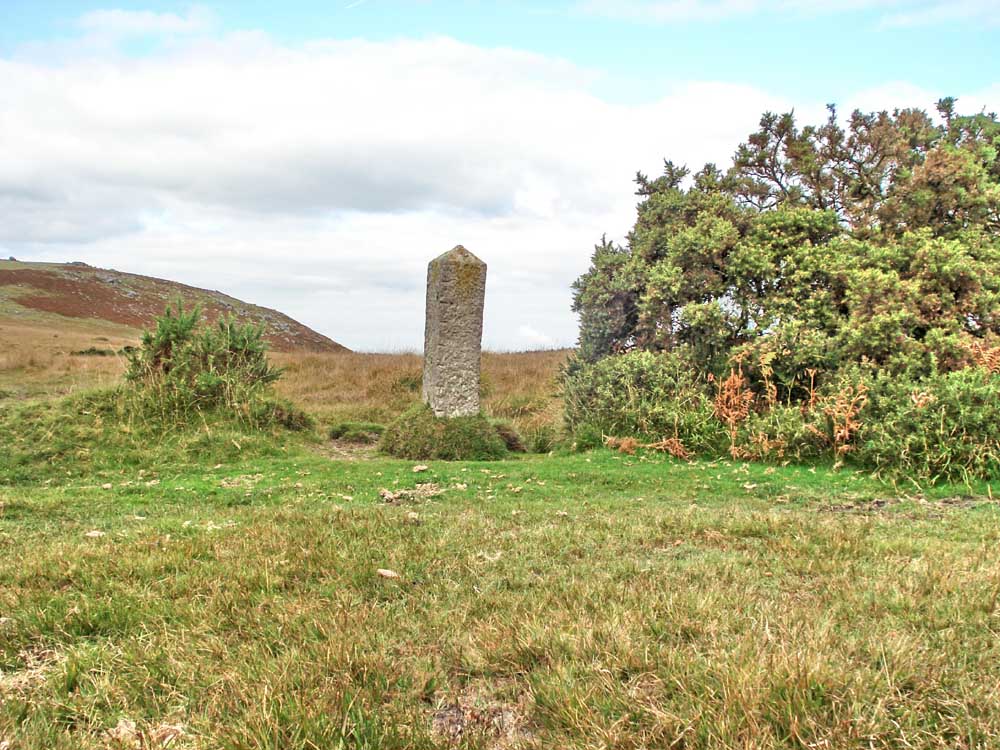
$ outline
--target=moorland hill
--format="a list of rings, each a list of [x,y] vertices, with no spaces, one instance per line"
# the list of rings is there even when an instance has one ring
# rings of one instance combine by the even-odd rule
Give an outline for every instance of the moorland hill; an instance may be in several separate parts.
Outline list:
[[[89,337],[97,349],[106,348],[109,343],[137,341],[142,330],[150,327],[166,306],[180,299],[188,307],[199,305],[207,319],[213,321],[225,315],[264,326],[264,337],[274,351],[346,352],[345,347],[278,311],[245,302],[218,291],[202,289],[167,280],[95,267],[82,263],[39,263],[0,260],[0,330],[38,331],[40,336],[51,330],[66,338]]]

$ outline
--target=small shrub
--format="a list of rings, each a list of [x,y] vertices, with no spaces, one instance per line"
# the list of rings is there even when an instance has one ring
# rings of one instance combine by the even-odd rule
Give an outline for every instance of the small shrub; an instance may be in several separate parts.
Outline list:
[[[524,435],[525,447],[529,453],[542,454],[548,453],[555,449],[558,442],[558,435],[556,429],[550,425],[544,424],[531,427],[524,431]]]
[[[629,436],[655,441],[671,437],[679,439],[688,450],[696,453],[715,452],[728,442],[726,429],[714,416],[714,404],[706,383],[677,355],[631,352],[605,358],[593,364],[573,362],[566,369],[563,382],[567,428],[574,437],[578,450],[602,445],[604,435]]]
[[[492,423],[481,415],[448,419],[436,417],[428,406],[420,404],[412,407],[385,429],[380,445],[381,450],[389,455],[410,460],[495,460],[507,456],[507,447]]]
[[[266,356],[267,347],[261,326],[240,323],[229,317],[221,319],[216,326],[199,327],[200,311],[198,307],[186,312],[178,302],[176,310],[169,307],[157,321],[155,330],[144,332],[139,348],[127,354],[128,364],[126,379],[132,386],[137,405],[147,413],[169,418],[184,420],[201,411],[220,409],[251,419],[263,414],[269,418],[277,413],[266,403],[269,388],[281,375],[281,370],[271,367]]]
[[[828,442],[819,429],[825,425],[820,422],[826,418],[818,410],[814,412],[799,406],[778,404],[761,412],[752,412],[741,427],[739,441],[743,458],[764,461],[777,461],[789,459],[800,460],[817,458],[830,450]]]
[[[295,432],[303,432],[315,428],[315,421],[311,415],[288,401],[276,399],[265,399],[253,403],[251,407],[251,422],[260,427],[280,427]]]
[[[339,440],[350,443],[365,444],[375,444],[386,429],[383,425],[370,422],[342,422],[332,426],[328,433],[331,440]]]

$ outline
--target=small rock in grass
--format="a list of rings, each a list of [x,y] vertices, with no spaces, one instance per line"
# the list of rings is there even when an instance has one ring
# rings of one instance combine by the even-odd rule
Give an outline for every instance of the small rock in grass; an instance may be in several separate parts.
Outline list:
[[[140,747],[140,740],[138,730],[135,722],[125,718],[121,718],[115,727],[107,731],[107,737],[119,745],[125,747]]]
[[[429,470],[429,466],[425,465],[417,465],[412,468],[413,473],[418,473],[425,472]]]
[[[111,483],[105,483],[100,487],[104,490],[109,490],[113,489],[113,484]]]
[[[406,518],[409,523],[415,524],[419,524],[420,517],[418,513],[411,511],[406,514]]]
[[[377,575],[382,578],[393,580],[397,580],[401,578],[400,574],[395,571],[388,569],[377,569]]]
[[[98,530],[93,530],[86,532],[84,536],[88,538],[99,538],[105,536],[105,532]]]

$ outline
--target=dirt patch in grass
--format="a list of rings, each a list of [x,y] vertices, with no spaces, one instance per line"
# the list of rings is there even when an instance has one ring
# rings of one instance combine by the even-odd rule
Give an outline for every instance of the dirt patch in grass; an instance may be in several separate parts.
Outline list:
[[[903,501],[899,498],[878,498],[871,500],[825,505],[819,508],[819,512],[858,514],[865,515],[883,512],[892,506]]]
[[[10,671],[0,671],[0,698],[15,694],[26,694],[41,684],[52,670],[61,662],[63,657],[55,650],[43,648],[23,651],[18,658],[24,664],[21,668]]]
[[[346,460],[351,461],[368,460],[378,457],[377,445],[371,444],[364,444],[340,440],[332,440],[315,447],[316,452],[334,460]]]
[[[969,509],[990,501],[987,497],[957,496],[930,500],[922,496],[914,497],[886,497],[869,500],[825,505],[819,508],[820,512],[868,515],[885,512],[891,508],[905,502],[911,502],[923,508],[941,511],[948,510]]]
[[[480,746],[494,750],[517,748],[532,740],[534,735],[529,725],[530,696],[525,692],[514,689],[514,683],[489,684],[480,681],[467,684],[457,695],[449,696],[441,701],[431,715],[431,727],[434,737],[453,745],[478,740]]]
[[[403,489],[392,491],[385,489],[380,489],[379,494],[385,503],[393,505],[398,505],[406,503],[417,503],[437,497],[443,494],[446,490],[442,488],[436,483],[422,483],[411,489]]]

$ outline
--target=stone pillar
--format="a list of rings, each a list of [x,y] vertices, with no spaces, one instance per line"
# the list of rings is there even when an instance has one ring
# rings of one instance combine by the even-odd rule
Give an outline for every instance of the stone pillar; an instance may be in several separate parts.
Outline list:
[[[464,247],[458,246],[430,262],[428,267],[423,382],[423,399],[438,417],[474,416],[480,412],[480,374],[482,330],[487,266]]]

